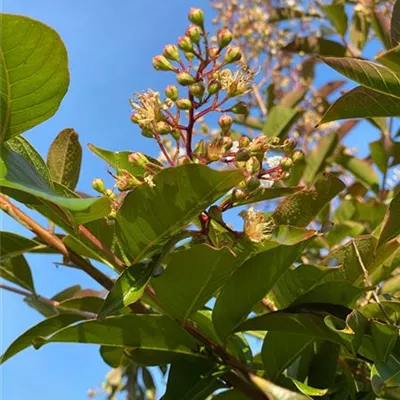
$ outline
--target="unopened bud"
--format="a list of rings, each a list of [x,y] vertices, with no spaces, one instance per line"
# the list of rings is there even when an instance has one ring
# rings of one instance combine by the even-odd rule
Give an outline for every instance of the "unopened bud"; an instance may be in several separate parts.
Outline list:
[[[174,44],[169,44],[164,47],[163,56],[164,56],[168,59],[174,61],[179,61],[180,59],[179,51],[177,47],[178,46],[172,45]]]
[[[214,80],[209,83],[208,88],[207,90],[210,95],[214,95],[215,94],[221,90],[222,86],[220,82],[216,80]]]
[[[189,61],[193,60],[195,56],[194,53],[190,52],[184,52],[184,54],[185,58]]]
[[[284,140],[283,145],[285,149],[285,153],[287,153],[289,154],[296,148],[297,144],[297,140],[293,138],[289,138]]]
[[[165,93],[167,97],[173,101],[175,101],[177,100],[179,95],[177,87],[173,85],[168,85],[165,90]]]
[[[228,47],[225,54],[224,61],[225,64],[229,64],[240,60],[242,57],[242,53],[239,47],[237,46],[231,46],[229,47]]]
[[[208,51],[209,57],[212,59],[217,58],[219,54],[219,49],[216,47],[210,47]]]
[[[203,139],[201,139],[197,144],[193,152],[194,153],[199,155],[204,153],[205,151],[205,143]]]
[[[131,118],[130,118],[133,123],[138,124],[139,121],[136,114],[132,113],[134,114],[131,114]]]
[[[231,106],[230,111],[234,113],[235,114],[246,114],[248,111],[248,105],[242,101],[241,101],[237,103],[232,107]]]
[[[199,43],[201,36],[201,30],[198,26],[192,25],[186,30],[185,35],[190,38],[192,42],[197,43]]]
[[[259,188],[260,184],[260,180],[254,175],[246,179],[246,186],[249,191],[250,192],[251,192]]]
[[[225,151],[227,151],[232,147],[233,143],[233,142],[232,138],[228,136],[224,136],[223,139],[223,143]]]
[[[154,136],[153,133],[151,129],[147,127],[143,127],[141,133],[144,137],[151,138],[155,137]]]
[[[252,174],[259,172],[261,165],[259,161],[256,157],[251,157],[246,163],[245,170],[246,168],[246,171]]]
[[[164,56],[160,55],[153,57],[152,62],[153,66],[156,70],[163,71],[174,71],[174,68],[170,61]]]
[[[180,132],[178,129],[174,129],[175,130],[172,130],[171,135],[177,142],[180,138],[181,137]]]
[[[219,31],[217,37],[220,50],[221,49],[225,48],[232,40],[232,34],[230,30],[228,29],[223,29]]]
[[[183,99],[178,99],[176,102],[178,109],[183,110],[188,110],[192,108],[192,104],[190,100],[186,98],[181,98]]]
[[[240,161],[239,162],[250,160],[249,159],[251,155],[249,151],[245,148],[240,148],[236,154],[235,157],[236,161]]]
[[[224,114],[219,118],[218,122],[221,129],[223,133],[228,133],[230,130],[232,126],[233,121],[232,117],[227,114]]]
[[[293,164],[293,160],[292,159],[288,157],[285,157],[280,160],[280,165],[283,171],[288,171],[292,168]]]
[[[203,82],[198,82],[196,83],[195,83],[189,87],[189,92],[195,97],[199,99],[202,99],[203,96],[205,91],[205,87]]]
[[[304,153],[302,151],[298,150],[294,152],[292,156],[292,159],[294,163],[297,163],[304,160]]]
[[[99,193],[104,194],[106,190],[105,184],[103,180],[98,178],[92,181],[92,188]]]
[[[191,8],[188,16],[189,20],[194,24],[202,28],[203,28],[204,24],[204,15],[203,11],[199,8]]]
[[[235,188],[232,193],[232,199],[235,203],[236,202],[243,200],[247,197],[247,195],[244,190],[243,190],[239,188]]]
[[[241,148],[245,148],[251,143],[251,139],[247,136],[244,135],[240,137],[239,142],[239,147]]]
[[[187,72],[181,72],[177,74],[176,78],[179,84],[180,84],[183,86],[187,86],[191,85],[195,83],[195,79],[192,75]]]
[[[143,153],[137,152],[133,152],[128,156],[128,160],[131,165],[135,167],[139,167],[144,168],[149,164],[149,160],[147,158]]]
[[[171,131],[172,130],[170,125],[166,122],[164,121],[160,121],[155,123],[155,129],[158,134],[163,135],[169,134]]]
[[[183,36],[178,39],[178,47],[183,51],[192,53],[193,51],[193,44],[191,40],[188,36]]]

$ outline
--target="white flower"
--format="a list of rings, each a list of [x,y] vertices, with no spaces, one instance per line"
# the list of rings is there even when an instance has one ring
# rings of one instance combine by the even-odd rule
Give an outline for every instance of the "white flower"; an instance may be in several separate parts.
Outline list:
[[[235,96],[243,94],[250,90],[250,86],[254,80],[255,72],[245,64],[242,63],[241,70],[237,70],[234,74],[230,69],[225,69],[221,71],[217,74],[217,79],[221,84],[223,90],[227,91],[229,96]]]
[[[154,176],[152,175],[148,175],[144,177],[144,181],[149,187],[154,188],[156,186],[154,182]]]
[[[264,212],[256,211],[252,208],[250,208],[246,211],[242,211],[239,215],[244,219],[244,233],[251,241],[256,242],[260,242],[270,238],[273,227],[273,221],[266,222],[265,219]]]
[[[268,164],[271,168],[274,168],[278,166],[279,165],[282,158],[281,156],[274,156],[272,157],[266,157],[264,158],[264,162]]]
[[[239,141],[233,141],[232,144],[232,148],[231,146],[230,152],[237,153],[239,150]]]

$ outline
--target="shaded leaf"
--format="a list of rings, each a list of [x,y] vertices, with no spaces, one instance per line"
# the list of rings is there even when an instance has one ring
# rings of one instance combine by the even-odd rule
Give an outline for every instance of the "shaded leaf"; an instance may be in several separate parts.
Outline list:
[[[4,231],[0,231],[0,246],[1,262],[7,259],[11,258],[16,257],[25,253],[41,247],[40,243],[34,240],[26,238],[15,233]]]
[[[390,28],[390,21],[386,14],[380,10],[374,10],[372,17],[372,28],[374,29],[375,33],[382,43],[386,49],[391,49]]]
[[[363,12],[354,12],[352,22],[350,26],[350,39],[352,43],[357,49],[361,51],[365,46],[367,42],[370,27],[370,23],[369,19]]]
[[[373,161],[382,173],[386,173],[386,172],[388,168],[389,158],[385,150],[384,145],[382,140],[376,140],[378,141],[370,142],[369,145],[371,156]]]
[[[396,237],[400,234],[400,191],[392,200],[390,204],[385,218],[385,222],[377,244],[377,249],[385,243]]]
[[[53,300],[60,302],[74,297],[77,292],[81,291],[81,286],[79,285],[73,285],[63,290],[52,297],[52,301]]]
[[[104,302],[103,298],[91,296],[86,296],[82,297],[76,297],[62,301],[57,308],[63,310],[76,310],[94,313],[97,314],[102,307]]]
[[[397,46],[393,48],[379,54],[375,57],[376,61],[384,65],[395,73],[400,75],[400,46]]]
[[[391,326],[385,323],[382,323],[378,321],[371,321],[370,325],[372,340],[376,353],[377,357],[376,361],[386,362],[399,336],[398,330],[395,326]]]
[[[318,37],[309,37],[303,38],[299,37],[294,40],[282,49],[291,52],[303,52],[307,54],[313,54],[321,56],[327,56],[344,57],[346,54],[346,48],[341,44],[337,42],[322,38]]]
[[[31,270],[23,255],[0,261],[0,275],[2,278],[14,283],[30,291],[35,292],[35,290]]]
[[[390,32],[392,48],[400,44],[400,5],[399,1],[395,1],[393,8],[393,10],[391,20],[391,25]]]
[[[347,30],[347,26],[348,22],[347,19],[347,15],[345,11],[344,4],[335,4],[327,5],[321,7],[325,14],[336,30],[340,36],[345,36]]]
[[[308,88],[306,85],[302,85],[295,88],[291,91],[287,93],[283,96],[279,102],[279,106],[281,107],[292,108],[298,105],[304,98],[308,90]]]
[[[121,365],[122,365],[126,357],[124,353],[124,348],[120,347],[104,346],[100,346],[100,354],[104,362],[113,368],[117,368]]]

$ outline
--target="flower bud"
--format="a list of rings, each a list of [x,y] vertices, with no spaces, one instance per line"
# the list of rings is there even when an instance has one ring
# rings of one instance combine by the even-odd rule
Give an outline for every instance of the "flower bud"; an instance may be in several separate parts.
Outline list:
[[[304,153],[302,151],[298,150],[294,152],[292,156],[292,159],[294,163],[297,163],[304,160]]]
[[[181,72],[177,74],[176,78],[179,84],[180,84],[183,86],[187,86],[191,85],[195,83],[195,79],[192,75],[187,72]]]
[[[153,57],[152,62],[153,66],[156,70],[163,71],[174,71],[174,68],[170,61],[164,56],[160,55]]]
[[[205,87],[203,82],[198,82],[196,83],[195,83],[189,87],[189,92],[195,97],[199,99],[202,99],[203,96],[205,91]]]
[[[193,60],[195,56],[194,53],[190,52],[184,52],[184,54],[185,58],[189,61]]]
[[[203,139],[201,139],[197,144],[193,152],[194,153],[199,155],[204,153],[205,151],[205,143]]]
[[[229,64],[240,60],[242,58],[242,54],[240,48],[237,46],[231,46],[229,47],[228,47],[225,54],[224,61],[225,64]]]
[[[232,117],[227,114],[224,114],[219,118],[218,122],[221,129],[223,133],[228,133],[230,130],[232,126],[233,121]]]
[[[296,148],[297,144],[297,140],[293,138],[289,138],[284,140],[283,145],[285,149],[285,153],[287,153],[289,154]]]
[[[177,142],[180,138],[181,137],[180,132],[178,129],[174,129],[175,130],[172,130],[171,135]]]
[[[243,200],[247,197],[247,194],[243,190],[239,188],[235,188],[232,193],[232,198],[233,202],[237,202]]]
[[[183,51],[192,53],[193,51],[193,44],[191,40],[188,36],[183,36],[178,39],[178,47]]]
[[[208,51],[208,54],[211,59],[217,58],[219,54],[219,49],[216,47],[210,47]]]
[[[163,56],[170,60],[175,61],[179,61],[180,59],[179,51],[177,47],[178,46],[172,45],[174,44],[169,44],[164,47]]]
[[[194,24],[202,28],[203,28],[204,24],[204,15],[203,11],[199,8],[191,8],[188,16],[189,20]]]
[[[198,26],[192,25],[186,30],[185,35],[190,38],[192,42],[197,43],[199,43],[201,36],[201,30]]]
[[[256,157],[251,157],[246,163],[245,170],[246,168],[246,171],[252,174],[259,172],[261,165],[259,161]]]
[[[188,110],[192,108],[192,104],[190,100],[186,98],[181,98],[183,99],[178,99],[176,102],[178,109],[183,110]]]
[[[92,188],[99,193],[104,194],[104,193],[106,190],[105,184],[103,180],[98,178],[92,181]]]
[[[219,31],[217,37],[220,50],[221,49],[225,48],[232,40],[232,34],[230,30],[228,29],[223,29]]]
[[[154,136],[153,133],[151,129],[147,127],[143,127],[141,133],[144,137],[151,138],[155,137]]]
[[[245,148],[251,143],[251,139],[247,136],[244,135],[240,137],[239,142],[239,147],[241,148]]]
[[[240,148],[236,154],[235,157],[236,161],[240,161],[239,162],[250,160],[249,159],[251,155],[250,153],[247,149],[243,148]]]
[[[228,136],[224,136],[223,139],[223,143],[225,151],[227,151],[232,147],[233,143],[233,142],[232,138]]]
[[[288,171],[292,168],[293,164],[293,160],[292,159],[288,157],[281,158],[280,165],[283,171]]]
[[[276,136],[274,136],[270,138],[269,141],[271,145],[278,145],[280,142],[280,138]]]
[[[248,105],[242,101],[241,101],[237,103],[232,107],[231,106],[230,111],[234,113],[235,114],[246,114],[248,111]]]
[[[104,193],[104,195],[110,199],[111,200],[116,200],[116,196],[112,189],[106,189]]]
[[[172,100],[172,101],[176,101],[178,99],[178,95],[179,96],[177,87],[173,85],[168,85],[165,90],[165,94],[167,97],[168,98]]]
[[[163,121],[160,121],[155,123],[155,129],[157,133],[161,135],[165,135],[171,133],[171,127],[167,122]]]
[[[130,117],[132,123],[138,124],[138,120],[139,121],[137,116],[134,112],[132,115],[131,113],[131,119]]]
[[[259,188],[260,184],[260,180],[254,175],[246,179],[246,188],[251,192]]]
[[[133,152],[128,156],[128,160],[131,165],[135,167],[139,167],[144,168],[149,164],[149,160],[147,158],[143,153],[137,152]]]
[[[220,82],[216,80],[211,80],[209,84],[207,90],[210,95],[214,95],[215,94],[221,90],[222,86]]]
[[[115,185],[115,187],[121,191],[126,191],[131,190],[135,187],[143,183],[140,181],[130,173],[128,171],[124,170],[120,170],[122,174],[118,176],[118,179]]]

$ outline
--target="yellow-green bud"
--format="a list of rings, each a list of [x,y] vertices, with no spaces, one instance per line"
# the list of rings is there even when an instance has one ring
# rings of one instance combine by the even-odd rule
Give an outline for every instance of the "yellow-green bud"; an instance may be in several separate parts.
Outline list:
[[[174,71],[175,69],[171,63],[165,56],[159,55],[154,57],[153,57],[152,61],[154,69],[161,71]]]
[[[244,190],[243,190],[239,188],[235,188],[232,193],[232,199],[235,203],[236,202],[243,200],[247,197],[247,195]]]
[[[131,113],[131,118],[130,118],[133,123],[138,124],[139,122],[139,121],[136,114],[134,112],[132,115]]]
[[[221,90],[222,86],[220,82],[216,80],[211,80],[209,84],[207,90],[210,95],[214,95],[215,94]]]
[[[254,174],[258,172],[259,172],[261,164],[260,164],[259,160],[255,157],[251,157],[246,163],[246,167],[245,168],[247,172]]]
[[[241,148],[245,148],[251,143],[251,139],[247,136],[244,135],[240,137],[239,142],[239,147]]]
[[[143,127],[141,133],[144,137],[151,138],[155,137],[154,136],[153,133],[151,129],[147,127]]]
[[[149,160],[147,158],[143,153],[137,152],[133,152],[128,156],[128,160],[131,165],[135,167],[139,167],[144,168],[145,166],[149,164]]]
[[[193,44],[191,40],[188,36],[183,36],[178,39],[178,46],[182,51],[187,52],[193,52]]]
[[[283,145],[285,149],[285,153],[287,153],[289,154],[296,148],[297,144],[297,140],[293,138],[288,138],[284,140]]]
[[[202,99],[203,96],[205,91],[205,87],[203,82],[198,82],[196,83],[195,83],[189,87],[189,92],[195,97],[199,99]]]
[[[193,60],[195,56],[194,53],[190,52],[184,52],[184,54],[185,58],[189,61]]]
[[[259,188],[260,184],[260,180],[254,175],[246,179],[246,186],[249,191],[250,192],[251,192]]]
[[[239,162],[250,160],[249,159],[251,155],[250,153],[247,149],[243,148],[240,148],[236,154],[235,157],[236,161],[240,161]]]
[[[296,163],[304,160],[304,153],[302,151],[298,150],[293,153],[292,158],[293,162]]]
[[[204,15],[203,11],[199,8],[191,8],[188,16],[189,20],[194,24],[202,28],[203,28],[204,24]]]
[[[177,100],[179,95],[177,87],[173,85],[168,85],[165,90],[165,95],[170,99],[173,101],[175,101]]]
[[[178,129],[174,129],[175,130],[172,130],[171,135],[177,142],[180,138],[181,137],[180,132]]]
[[[177,104],[178,109],[183,110],[188,110],[192,108],[192,104],[190,100],[186,98],[181,98],[176,101],[176,106]]]
[[[228,136],[224,136],[223,138],[223,142],[225,151],[227,151],[232,147],[233,143],[233,142],[232,138]]]
[[[209,57],[212,59],[217,58],[219,54],[219,49],[216,47],[210,47],[208,51]]]
[[[229,46],[226,51],[224,59],[224,63],[227,64],[229,64],[238,61],[242,58],[242,53],[239,47],[237,46]]]
[[[205,143],[203,139],[201,139],[197,144],[193,152],[194,153],[199,155],[204,153],[205,151]]]
[[[163,56],[170,60],[175,61],[179,61],[180,59],[179,51],[176,45],[171,44],[164,46]]]
[[[231,106],[230,111],[234,113],[235,114],[246,114],[248,111],[248,105],[242,101],[241,101],[237,103],[232,107]]]
[[[195,79],[192,75],[187,72],[181,72],[177,74],[176,78],[179,84],[180,84],[183,86],[187,86],[191,85],[195,83]]]
[[[293,164],[293,160],[292,159],[288,157],[281,158],[280,165],[283,171],[288,171],[292,168]]]
[[[171,127],[167,122],[163,121],[160,121],[155,123],[155,129],[157,133],[161,135],[165,135],[171,133]]]
[[[225,132],[225,134],[229,132],[232,126],[233,121],[232,117],[227,114],[223,114],[219,119],[218,122],[221,129],[224,134]]]
[[[104,194],[106,190],[105,184],[103,180],[98,178],[92,181],[92,188],[99,193]]]
[[[232,40],[232,34],[230,30],[228,29],[223,29],[219,31],[217,37],[220,50],[221,49],[225,48]]]
[[[192,42],[197,43],[199,43],[201,36],[201,30],[198,26],[192,25],[191,27],[190,25],[184,34],[190,38]]]

